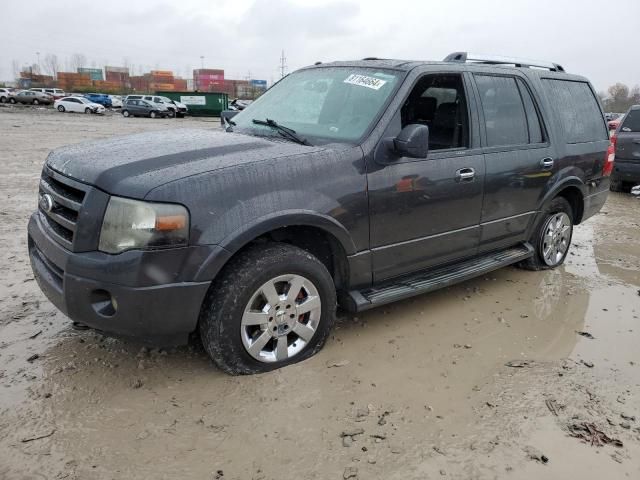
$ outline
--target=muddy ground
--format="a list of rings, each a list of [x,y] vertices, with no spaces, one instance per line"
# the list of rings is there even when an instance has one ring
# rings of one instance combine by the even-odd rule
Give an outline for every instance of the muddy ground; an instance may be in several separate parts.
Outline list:
[[[31,273],[26,252],[26,223],[35,206],[39,172],[49,149],[62,145],[144,130],[190,127],[217,128],[217,123],[194,120],[124,119],[117,114],[103,117],[57,113],[46,109],[0,108],[0,479],[418,479],[432,478],[595,479],[640,478],[640,201],[626,194],[611,194],[603,212],[577,228],[567,264],[555,271],[531,272],[510,268],[431,294],[356,316],[341,314],[337,329],[324,350],[308,361],[269,374],[230,378],[217,370],[197,345],[168,351],[152,351],[88,331],[75,331],[38,290]]]

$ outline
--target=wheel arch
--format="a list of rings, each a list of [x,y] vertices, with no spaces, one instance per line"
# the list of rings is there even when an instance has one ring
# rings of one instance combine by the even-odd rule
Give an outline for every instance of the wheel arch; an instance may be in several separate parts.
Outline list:
[[[257,244],[273,241],[292,244],[307,251],[321,260],[325,265],[332,276],[337,288],[347,284],[349,277],[349,265],[347,256],[356,253],[356,247],[345,227],[331,217],[307,211],[291,211],[263,216],[224,238],[219,244],[220,248],[204,262],[197,275],[197,280],[213,280],[224,268],[231,259],[245,250]]]
[[[566,199],[572,207],[573,213],[573,220],[575,225],[579,224],[582,220],[584,213],[584,199],[586,187],[579,177],[575,177],[571,176],[564,179],[547,192],[541,203],[540,211],[543,211],[546,206],[555,198],[560,196]]]

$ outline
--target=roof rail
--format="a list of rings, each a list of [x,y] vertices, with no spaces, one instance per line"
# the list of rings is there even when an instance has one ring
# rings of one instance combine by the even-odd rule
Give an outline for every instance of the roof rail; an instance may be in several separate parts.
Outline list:
[[[558,72],[565,72],[564,68],[560,65],[556,63],[523,59],[510,57],[474,54],[467,52],[455,52],[448,55],[444,60],[445,62],[476,63],[495,65],[512,65],[516,67],[523,67],[527,68],[532,67],[543,68]]]

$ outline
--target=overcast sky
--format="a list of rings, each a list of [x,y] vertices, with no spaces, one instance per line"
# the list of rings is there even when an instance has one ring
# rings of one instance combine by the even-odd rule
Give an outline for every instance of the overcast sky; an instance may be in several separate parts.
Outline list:
[[[549,60],[562,64],[567,71],[586,75],[600,91],[619,80],[632,86],[640,83],[640,59],[638,34],[640,22],[640,0],[619,0],[612,2],[589,0],[459,0],[455,1],[409,0],[360,1],[340,0],[187,0],[174,1],[116,0],[98,2],[71,0],[2,1],[2,22],[0,28],[0,80],[13,78],[12,60],[18,60],[22,64],[35,63],[39,51],[41,61],[47,53],[57,54],[64,70],[66,59],[75,53],[85,54],[89,66],[121,65],[127,60],[136,74],[151,69],[169,69],[184,77],[199,66],[204,55],[204,67],[224,69],[227,78],[279,79],[279,55],[284,48],[289,71],[316,62],[376,56],[390,58],[439,60],[452,51],[468,51]]]

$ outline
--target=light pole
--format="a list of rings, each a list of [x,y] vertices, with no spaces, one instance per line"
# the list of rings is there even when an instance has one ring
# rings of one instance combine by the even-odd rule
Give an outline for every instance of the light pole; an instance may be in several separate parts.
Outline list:
[[[39,50],[37,53],[36,51],[37,59],[37,66],[38,74],[40,74],[40,63],[39,58],[40,54]]]

